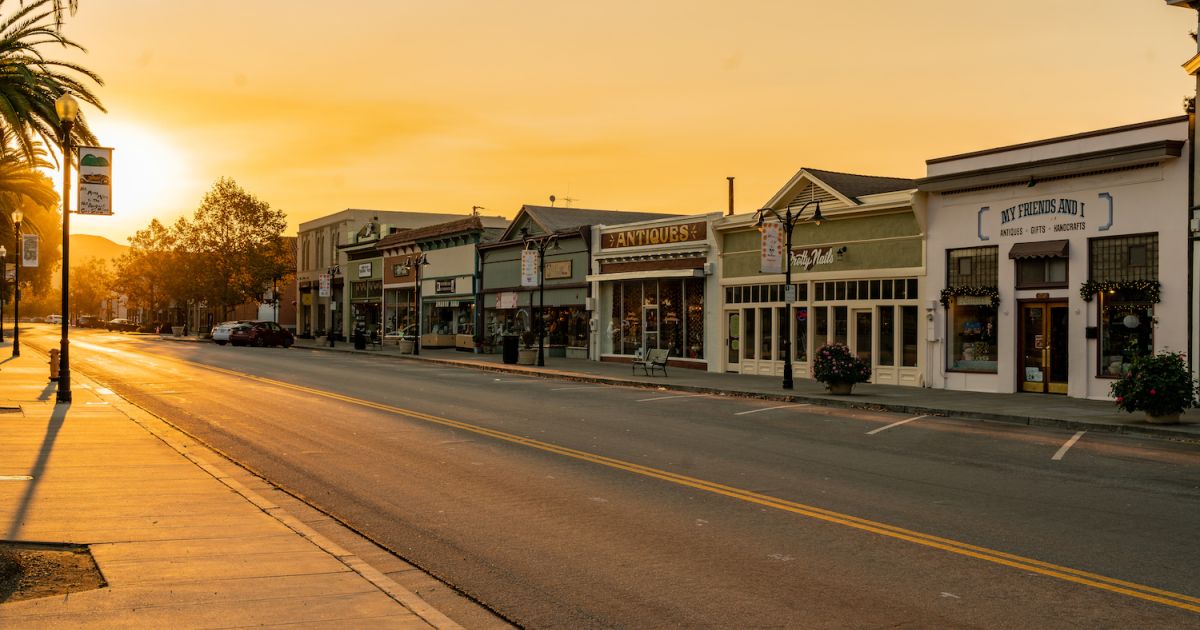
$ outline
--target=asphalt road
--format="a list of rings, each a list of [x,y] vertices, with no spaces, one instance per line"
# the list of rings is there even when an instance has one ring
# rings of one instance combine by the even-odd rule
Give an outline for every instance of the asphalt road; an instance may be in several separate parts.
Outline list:
[[[235,348],[91,331],[72,331],[72,366],[167,419],[501,613],[526,627],[1200,627],[1200,547],[1194,543],[1200,519],[1200,452],[1193,446],[1092,433],[1068,446],[1073,433],[942,418],[910,419],[900,415],[539,379],[315,350]],[[32,327],[22,330],[22,342],[49,348],[57,331]]]

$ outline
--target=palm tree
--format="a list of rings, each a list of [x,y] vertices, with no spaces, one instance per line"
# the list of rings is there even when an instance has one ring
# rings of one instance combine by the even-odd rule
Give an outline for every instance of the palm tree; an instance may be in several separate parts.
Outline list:
[[[19,150],[30,163],[35,162],[38,142],[50,147],[58,144],[59,119],[54,107],[54,101],[66,92],[102,111],[105,111],[97,96],[89,89],[87,81],[103,86],[103,80],[95,73],[74,63],[48,59],[40,51],[48,44],[86,52],[84,48],[62,35],[55,20],[60,20],[64,0],[36,0],[26,5],[23,1],[18,10],[7,18],[0,18],[0,127],[11,132]],[[81,144],[93,144],[97,141],[81,115],[72,128],[72,141]],[[0,11],[4,8],[5,0],[0,0]],[[0,151],[9,151],[5,145],[0,145]],[[74,6],[75,0],[68,0],[68,6]]]

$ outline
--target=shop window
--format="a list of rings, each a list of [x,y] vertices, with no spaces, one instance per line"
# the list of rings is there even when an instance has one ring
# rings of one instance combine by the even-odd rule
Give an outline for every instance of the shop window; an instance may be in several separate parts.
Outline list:
[[[843,345],[847,345],[848,333],[848,309],[844,306],[835,306],[833,309],[833,331],[834,343]]]
[[[802,362],[807,360],[808,352],[808,307],[796,307],[794,310],[795,317],[794,322],[794,336],[795,340],[794,355],[794,360]]]
[[[743,309],[742,335],[744,354],[744,358],[750,360],[755,359],[756,341],[755,331],[756,333],[755,319],[756,309],[752,308]]]
[[[895,361],[894,345],[895,341],[895,308],[891,306],[882,306],[877,308],[877,320],[879,345],[878,364],[882,366],[895,366]]]
[[[902,332],[902,366],[907,367],[914,367],[918,365],[918,307],[907,305],[900,307]]]
[[[774,360],[772,324],[773,322],[772,313],[772,309],[768,308],[759,308],[761,333],[760,337],[761,351],[759,356],[760,360]]]
[[[676,357],[684,356],[684,348],[683,287],[682,280],[664,280],[659,283],[660,313],[661,320],[660,327],[661,336],[658,348],[669,350],[669,356]]]
[[[1067,288],[1068,280],[1068,258],[1029,258],[1016,260],[1016,289]]]
[[[1152,353],[1154,348],[1153,309],[1155,298],[1135,286],[1113,288],[1099,293],[1098,308],[1100,313],[1098,366],[1097,375],[1108,377],[1118,377],[1129,369],[1133,356]],[[1094,283],[1136,283],[1140,281],[1158,282],[1158,234],[1140,234],[1089,240],[1089,278]]]
[[[825,345],[828,339],[828,308],[822,306],[813,308],[814,326],[814,345],[818,346]]]
[[[948,348],[951,355],[948,361],[951,370],[957,371],[995,373],[997,369],[997,308],[990,304],[990,297],[961,296],[951,301],[948,320],[950,331]]]
[[[685,332],[687,339],[687,357],[694,359],[704,359],[704,280],[700,278],[691,278],[684,281],[684,291],[687,308],[687,315]]]

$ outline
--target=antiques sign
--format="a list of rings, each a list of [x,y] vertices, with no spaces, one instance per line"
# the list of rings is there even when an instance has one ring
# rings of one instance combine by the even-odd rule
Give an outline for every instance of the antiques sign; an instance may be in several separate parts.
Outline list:
[[[601,234],[601,248],[606,249],[668,244],[684,242],[701,241],[707,239],[707,223],[702,221],[687,224],[651,227]]]

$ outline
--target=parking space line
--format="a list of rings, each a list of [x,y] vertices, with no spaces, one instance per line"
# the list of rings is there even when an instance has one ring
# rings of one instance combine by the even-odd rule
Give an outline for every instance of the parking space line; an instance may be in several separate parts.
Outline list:
[[[594,385],[593,386],[575,387],[555,388],[549,391],[565,391],[580,390],[595,389],[598,387]]]
[[[704,393],[699,394],[681,395],[664,396],[645,399],[640,399],[635,402],[646,402],[662,400],[694,397],[707,396],[710,394]]]
[[[1051,459],[1056,461],[1062,460],[1067,451],[1087,432],[1085,431],[1078,432],[1068,440],[1067,440]]]
[[[885,430],[898,426],[923,418],[928,417],[927,415],[922,415],[910,418],[887,425],[868,432],[867,435],[873,435]]]
[[[756,409],[740,412],[733,414],[738,416],[773,410],[803,407],[809,406],[808,403],[801,404],[787,405],[765,408]]]

